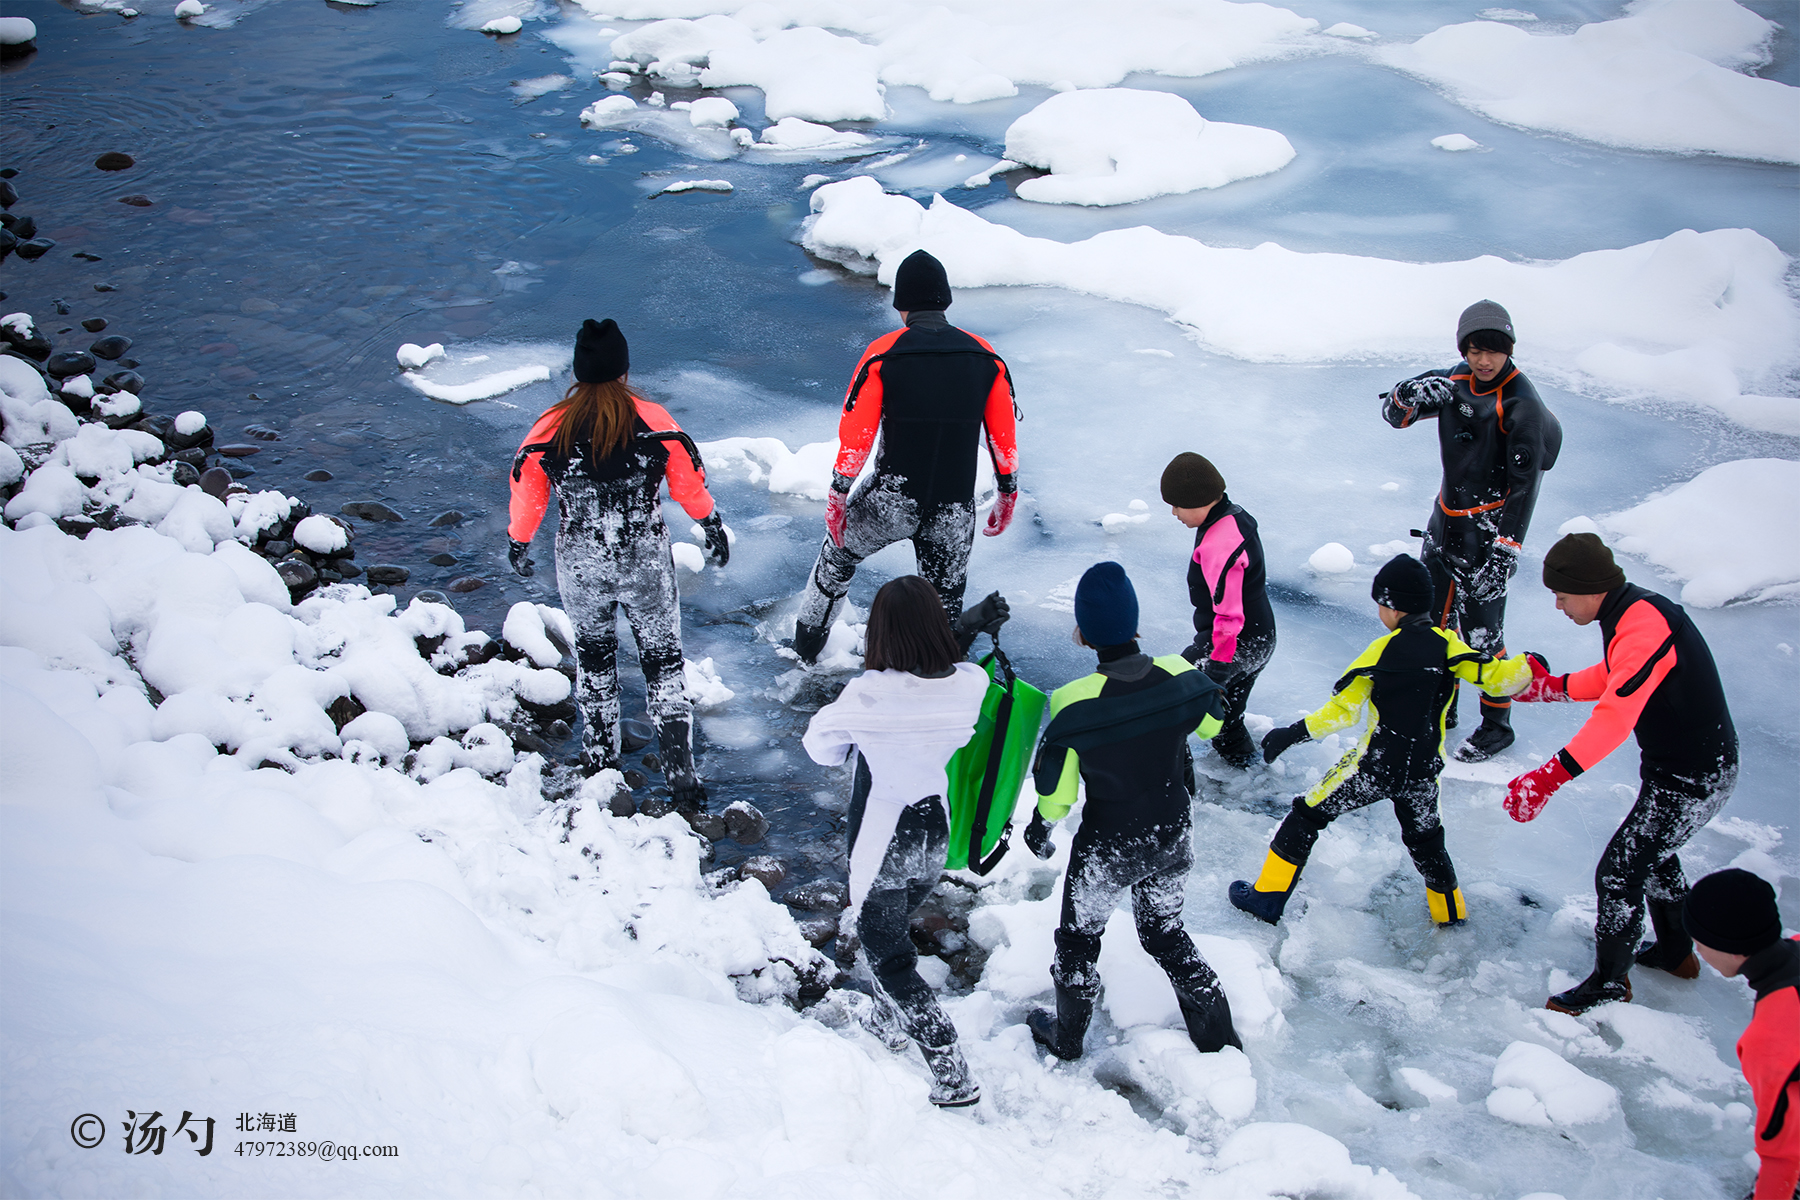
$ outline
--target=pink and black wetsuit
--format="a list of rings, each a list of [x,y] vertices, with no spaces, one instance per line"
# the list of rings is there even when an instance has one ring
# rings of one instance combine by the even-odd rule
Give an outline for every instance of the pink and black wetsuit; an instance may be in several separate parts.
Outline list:
[[[1276,627],[1266,588],[1265,562],[1256,520],[1225,494],[1197,531],[1188,572],[1188,588],[1194,608],[1195,641],[1183,654],[1221,684],[1227,711],[1223,728],[1212,744],[1228,761],[1245,760],[1253,747],[1243,723],[1248,697],[1259,674],[1272,655],[1276,642]]]

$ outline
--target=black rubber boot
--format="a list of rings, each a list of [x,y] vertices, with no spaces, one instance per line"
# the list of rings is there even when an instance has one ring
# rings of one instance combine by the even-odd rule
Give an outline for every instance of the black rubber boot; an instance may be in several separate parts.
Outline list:
[[[797,621],[793,642],[793,647],[802,662],[809,666],[815,664],[819,654],[825,646],[829,633],[829,625],[812,625]]]
[[[1038,1009],[1029,1014],[1027,1022],[1034,1040],[1059,1059],[1071,1062],[1082,1057],[1085,1034],[1092,1017],[1096,996],[1082,994],[1058,983],[1055,987],[1056,1008],[1054,1012],[1048,1009]]]
[[[1485,761],[1504,751],[1514,743],[1516,736],[1510,724],[1510,704],[1503,706],[1490,705],[1484,701],[1481,706],[1482,722],[1463,744],[1457,749],[1454,756],[1460,762],[1473,763]]]
[[[930,1047],[920,1043],[920,1049],[934,1080],[928,1099],[933,1105],[944,1108],[965,1107],[977,1103],[980,1098],[979,1086],[972,1079],[967,1064],[956,1043],[943,1047]]]
[[[708,793],[696,776],[691,741],[691,722],[685,718],[671,718],[657,724],[657,733],[664,775],[671,789],[671,803],[677,810],[698,811],[705,805]]]
[[[1216,753],[1229,765],[1240,770],[1247,769],[1258,756],[1259,748],[1255,740],[1241,723],[1233,730],[1228,730],[1212,740],[1211,744]]]
[[[1215,1053],[1227,1046],[1242,1049],[1242,1043],[1235,1031],[1228,1000],[1220,987],[1215,986],[1207,995],[1189,996],[1177,990],[1177,998],[1190,1038],[1201,1053]]]
[[[1594,972],[1585,980],[1574,987],[1550,997],[1545,1008],[1577,1016],[1601,1004],[1612,1002],[1631,1002],[1632,992],[1629,980],[1629,970],[1633,960],[1628,941],[1617,945],[1603,944],[1597,947],[1597,960]]]
[[[1638,965],[1663,971],[1685,980],[1697,979],[1699,972],[1699,962],[1694,952],[1692,938],[1687,934],[1683,920],[1681,903],[1651,899],[1647,903],[1655,940],[1642,944],[1633,959]]]
[[[1237,880],[1230,884],[1227,896],[1234,907],[1269,924],[1278,924],[1319,834],[1331,821],[1322,817],[1300,797],[1296,797],[1290,812],[1276,832],[1256,882]]]

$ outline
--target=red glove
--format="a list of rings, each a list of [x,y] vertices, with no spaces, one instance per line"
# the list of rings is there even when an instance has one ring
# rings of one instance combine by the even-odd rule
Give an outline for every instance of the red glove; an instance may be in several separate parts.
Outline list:
[[[983,531],[985,536],[997,536],[1008,527],[1014,514],[1017,498],[1017,492],[998,492],[995,504],[990,513]]]
[[[1565,767],[1559,757],[1554,757],[1539,768],[1511,780],[1503,803],[1508,815],[1518,822],[1529,822],[1539,814],[1553,793],[1573,777]]]
[[[828,492],[825,515],[825,521],[828,535],[835,546],[842,547],[846,523],[846,512],[848,493],[833,489]]]
[[[1533,652],[1526,652],[1525,657],[1531,669],[1532,677],[1530,684],[1521,692],[1513,696],[1512,699],[1526,702],[1567,700],[1567,675],[1551,676],[1545,659]]]

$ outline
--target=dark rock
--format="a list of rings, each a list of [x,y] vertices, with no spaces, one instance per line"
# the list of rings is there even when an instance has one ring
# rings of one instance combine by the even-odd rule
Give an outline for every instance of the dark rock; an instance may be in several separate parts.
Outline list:
[[[108,391],[127,391],[140,396],[145,386],[145,380],[138,372],[131,370],[122,370],[108,374],[102,379],[100,387]]]
[[[654,752],[643,754],[641,761],[646,769],[659,772],[663,769],[659,758]]]
[[[363,570],[348,558],[332,559],[334,569],[345,578],[355,578],[363,574]]]
[[[54,306],[58,315],[67,315],[72,311],[67,302],[59,299],[54,302]],[[72,329],[65,329],[58,332],[63,333],[72,332]]]
[[[132,346],[132,340],[121,335],[109,334],[98,339],[89,347],[89,351],[97,357],[112,360],[122,357]]]
[[[172,482],[176,485],[184,487],[198,483],[200,478],[200,472],[191,464],[184,461],[176,460],[173,464]]]
[[[84,250],[73,251],[72,257],[89,262],[98,262],[103,260],[100,256]],[[89,325],[89,332],[97,332],[105,327],[105,321],[95,318],[91,320],[99,321],[99,325],[91,325],[85,321],[83,325]]]
[[[342,582],[344,576],[339,572],[328,565],[322,565],[317,568],[318,580],[321,584],[326,584]]]
[[[465,519],[464,514],[456,510],[448,510],[435,517],[428,523],[430,527],[444,527],[460,525]]]
[[[35,237],[37,233],[37,225],[35,219],[30,216],[15,216],[8,214],[11,219],[6,222],[6,226],[21,242]]]
[[[406,583],[410,577],[410,571],[403,566],[391,564],[378,564],[367,567],[367,577],[370,584],[383,585],[400,585]]]
[[[128,169],[135,165],[135,160],[132,156],[121,152],[112,151],[103,153],[96,158],[94,166],[103,171],[115,172]]]
[[[727,835],[724,823],[718,815],[697,811],[683,811],[682,815],[692,829],[703,838],[710,842],[720,840]]]
[[[832,880],[819,880],[795,889],[782,899],[785,904],[811,912],[834,913],[842,911],[848,903],[848,888],[843,882]]]
[[[92,518],[85,515],[78,514],[55,519],[55,523],[63,532],[78,538],[84,538],[98,526],[97,522]]]
[[[183,434],[176,431],[171,424],[170,434],[162,440],[173,450],[204,449],[212,444],[214,435],[210,424],[191,434]]]
[[[614,816],[620,818],[628,818],[638,813],[638,807],[630,791],[622,789],[614,793],[607,806],[609,812]]]
[[[169,416],[158,414],[142,414],[137,417],[129,427],[130,428],[156,436],[167,444],[168,436],[173,430],[173,420]]]
[[[0,228],[0,260],[17,249],[19,239],[9,229]]]
[[[295,548],[292,542],[285,540],[270,540],[261,548],[268,558],[277,559],[287,557]]]
[[[786,878],[786,868],[778,859],[768,855],[758,855],[746,859],[739,868],[740,877],[758,879],[771,891]]]
[[[0,179],[5,179],[9,180],[17,177],[19,173],[16,168],[8,167],[0,168]]]
[[[35,38],[23,41],[0,44],[0,60],[15,60],[24,58],[37,51]]]
[[[201,470],[205,469],[205,450],[200,447],[189,447],[170,452],[169,457],[192,464],[195,468]]]
[[[131,357],[124,357],[116,361],[121,369],[134,370],[142,364],[138,360]]]
[[[47,238],[34,238],[29,240],[21,241],[15,248],[17,254],[22,258],[28,260],[34,260],[41,257],[55,247],[56,243],[52,240]]]
[[[644,773],[634,768],[627,768],[621,773],[627,785],[634,789],[642,789],[648,786],[648,779]]]
[[[44,363],[46,372],[54,378],[60,379],[88,373],[96,369],[97,363],[92,355],[83,350],[53,352]]]
[[[372,522],[400,522],[405,520],[404,516],[385,504],[374,501],[352,501],[341,506],[339,511],[345,515]]]
[[[239,443],[225,445],[216,447],[216,452],[222,456],[230,458],[246,458],[261,452],[262,447],[250,444]]]
[[[151,207],[154,202],[147,196],[140,194],[133,194],[120,197],[118,202],[137,207]]]
[[[212,467],[199,474],[198,482],[203,491],[216,497],[222,497],[232,481],[232,475],[222,467]]]
[[[633,718],[625,718],[620,723],[622,751],[626,753],[632,753],[650,744],[655,736],[655,731],[649,723]]]
[[[348,723],[367,711],[366,707],[353,696],[340,696],[332,701],[325,709],[326,714],[332,719],[336,731],[341,732]]]
[[[14,184],[0,179],[0,207],[9,208],[18,201],[19,195]]]
[[[739,800],[729,805],[722,815],[728,836],[741,845],[754,845],[764,840],[770,829],[770,822],[753,804]]]
[[[414,598],[423,602],[436,604],[451,607],[450,600],[443,592],[436,589],[423,589],[415,594]]]
[[[228,499],[234,496],[247,496],[251,493],[251,489],[234,478],[234,482],[227,487],[224,498]],[[231,465],[226,463],[226,469],[231,471]]]
[[[835,917],[812,917],[795,923],[802,937],[815,948],[821,948],[838,935],[839,923]]]
[[[280,441],[280,432],[265,425],[254,424],[246,426],[244,431],[246,435],[259,441]]]
[[[309,589],[316,584],[318,577],[317,572],[311,564],[296,556],[284,559],[274,565],[291,593],[298,593]]]
[[[317,469],[307,473],[303,477],[306,481],[315,482],[326,482],[331,480],[335,477],[332,472],[322,469]]]
[[[245,479],[255,475],[256,471],[247,465],[234,461],[229,461],[220,465],[235,479]]]
[[[81,322],[82,328],[89,332],[96,333],[103,331],[107,326],[107,320],[96,317],[85,319]]]
[[[487,586],[488,581],[478,576],[462,576],[452,581],[447,585],[447,589],[452,592],[461,593],[471,592]]]
[[[116,286],[110,283],[98,282],[92,285],[94,291],[102,293],[112,292],[118,290]]]
[[[427,561],[433,565],[441,567],[447,567],[456,565],[459,561],[454,555],[447,553],[440,553],[430,557]]]

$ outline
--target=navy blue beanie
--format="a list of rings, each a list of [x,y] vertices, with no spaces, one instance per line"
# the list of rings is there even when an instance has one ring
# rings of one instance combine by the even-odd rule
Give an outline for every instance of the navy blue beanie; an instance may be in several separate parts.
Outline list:
[[[1075,594],[1075,617],[1084,642],[1096,648],[1120,645],[1135,640],[1138,634],[1139,604],[1132,584],[1120,564],[1108,561],[1093,565],[1081,578]]]

